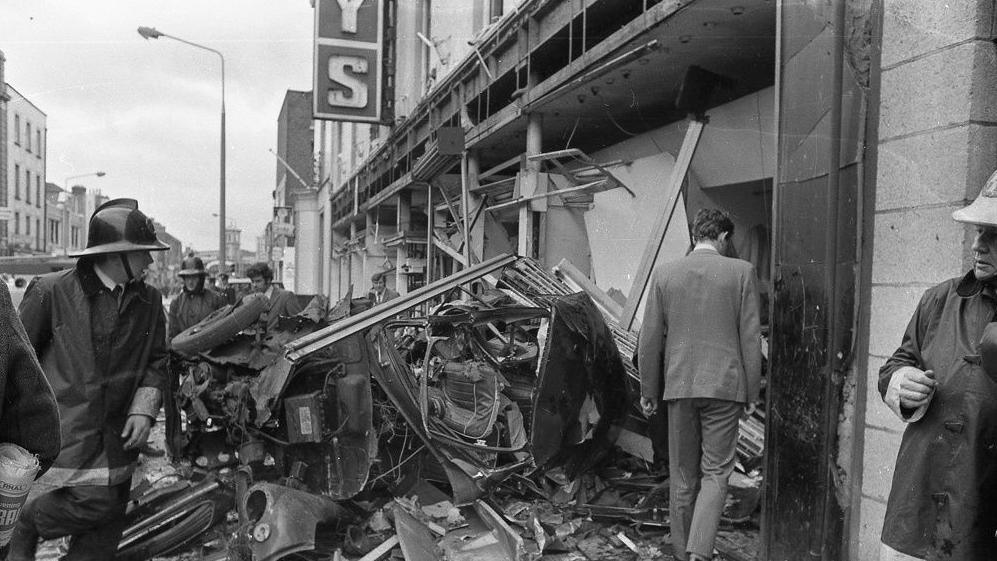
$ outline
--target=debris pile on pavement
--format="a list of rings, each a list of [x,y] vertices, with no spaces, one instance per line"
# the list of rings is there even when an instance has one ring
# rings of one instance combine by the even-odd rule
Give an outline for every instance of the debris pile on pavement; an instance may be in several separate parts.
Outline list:
[[[637,335],[619,327],[610,313],[531,260],[499,256],[372,310],[347,298],[327,313],[281,320],[282,329],[264,339],[250,330],[207,350],[191,352],[173,362],[180,378],[176,405],[183,414],[156,433],[176,463],[143,457],[144,485],[136,486],[130,525],[118,559],[183,559],[255,560],[306,559],[373,561],[382,559],[531,561],[537,559],[670,559],[667,466],[659,419],[644,419],[635,403],[640,381],[632,362]],[[717,546],[726,560],[755,559],[764,417],[758,414],[743,421],[737,461]],[[426,318],[411,317],[420,304],[433,310]]]
[[[455,506],[447,493],[423,479],[397,496],[380,496],[350,502],[357,522],[335,529],[320,539],[324,547],[301,559],[372,561],[387,559],[472,561],[507,561],[616,559],[627,560],[670,559],[667,473],[616,449],[604,466],[569,481],[560,469],[507,481],[487,497],[461,507]],[[748,476],[735,471],[717,545],[722,559],[745,561],[755,558],[754,536],[757,531],[760,475]],[[233,509],[221,524],[197,538],[196,545],[170,557],[156,557],[160,561],[188,561],[210,559],[239,559],[228,552],[238,529],[238,516]],[[148,461],[145,476],[163,481],[179,476],[168,464]]]

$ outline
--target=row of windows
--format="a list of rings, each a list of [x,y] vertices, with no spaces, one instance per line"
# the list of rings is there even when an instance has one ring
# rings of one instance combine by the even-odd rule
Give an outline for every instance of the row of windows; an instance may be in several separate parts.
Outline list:
[[[57,246],[64,246],[62,223],[58,220],[49,220],[49,233],[48,237],[52,245]],[[70,229],[71,235],[70,235],[72,247],[80,247],[81,233],[81,228],[77,226],[71,226]]]
[[[24,135],[23,136],[24,141],[23,144],[26,151],[32,153],[32,126],[30,122],[25,119]],[[22,145],[22,131],[20,114],[15,114],[14,119],[15,123],[14,128],[14,143],[19,146]],[[34,145],[38,158],[42,157],[43,146],[42,141],[42,129],[36,128],[34,132]]]
[[[43,200],[42,195],[42,183],[40,175],[35,174],[34,179],[34,203],[36,207],[41,208]],[[31,170],[25,170],[24,199],[27,204],[32,204],[32,177]],[[21,180],[21,165],[15,164],[15,181],[14,200],[21,200],[22,187]],[[7,192],[0,192],[0,206],[7,206]]]
[[[34,218],[35,245],[37,249],[41,249],[41,223],[40,219]],[[32,233],[32,216],[24,215],[24,225],[23,234],[29,237]],[[19,212],[14,212],[14,234],[19,236],[22,232],[21,225],[21,217]],[[6,221],[4,221],[4,225],[6,226]]]

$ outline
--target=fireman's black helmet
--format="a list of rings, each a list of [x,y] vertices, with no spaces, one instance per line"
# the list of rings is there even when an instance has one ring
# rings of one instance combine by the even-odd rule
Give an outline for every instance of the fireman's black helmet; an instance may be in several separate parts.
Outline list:
[[[183,277],[186,276],[206,276],[207,274],[202,259],[195,256],[190,256],[183,260],[181,264],[181,269],[177,275]]]
[[[152,220],[139,210],[137,201],[133,199],[113,199],[98,207],[90,219],[87,246],[82,252],[72,255],[74,257],[80,257],[136,251],[159,251],[168,250],[169,246],[163,243],[156,237],[155,228]]]

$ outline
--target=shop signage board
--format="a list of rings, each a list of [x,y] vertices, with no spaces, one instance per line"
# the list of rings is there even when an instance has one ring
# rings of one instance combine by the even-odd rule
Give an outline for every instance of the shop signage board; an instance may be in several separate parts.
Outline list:
[[[294,236],[294,224],[287,223],[276,222],[272,224],[272,231],[275,236]]]
[[[313,85],[314,119],[376,123],[387,122],[392,119],[385,100],[393,96],[383,61],[391,59],[385,55],[385,0],[316,0],[315,18]]]

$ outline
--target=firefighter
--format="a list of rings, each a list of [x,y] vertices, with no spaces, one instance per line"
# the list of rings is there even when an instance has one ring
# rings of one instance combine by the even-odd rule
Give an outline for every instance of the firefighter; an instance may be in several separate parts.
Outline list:
[[[178,275],[181,279],[183,284],[181,292],[170,304],[168,323],[168,336],[171,341],[176,335],[194,325],[213,312],[227,304],[225,297],[221,294],[205,287],[205,279],[207,275],[203,262],[200,258],[192,255],[182,261],[181,269]]]
[[[123,530],[131,480],[141,445],[145,444],[161,404],[167,354],[165,317],[160,291],[142,281],[146,269],[152,262],[150,252],[169,249],[157,239],[153,222],[142,213],[134,199],[115,199],[102,204],[90,218],[88,241],[74,268],[40,276],[29,284],[20,307],[21,319],[57,400],[62,423],[62,448],[51,469],[38,481],[51,490],[28,500],[13,535],[9,558],[15,561],[33,559],[38,540],[71,536],[67,560],[112,560]]]
[[[992,323],[997,315],[997,172],[993,173],[973,203],[952,213],[952,219],[975,227],[972,269],[961,277],[951,278],[927,290],[922,296],[898,348],[879,371],[878,388],[886,405],[906,424],[897,459],[882,532],[883,560],[935,559],[978,561],[993,559],[997,548],[997,368],[997,324]]]

